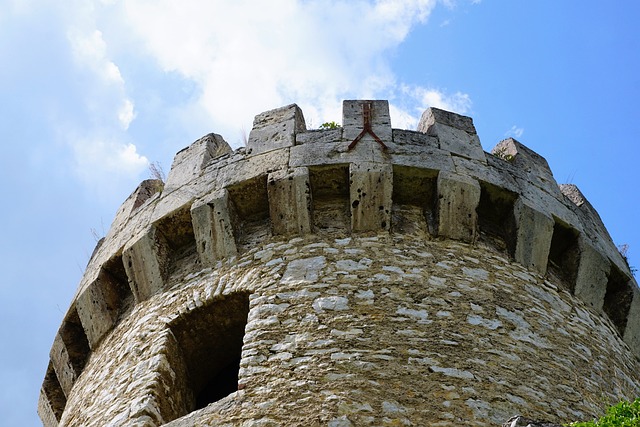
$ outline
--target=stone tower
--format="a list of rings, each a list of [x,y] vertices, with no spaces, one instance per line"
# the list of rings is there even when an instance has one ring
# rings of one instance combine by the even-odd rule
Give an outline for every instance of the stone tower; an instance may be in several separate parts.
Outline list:
[[[177,154],[166,182],[145,180],[122,205],[106,237],[99,242],[53,343],[37,410],[45,426],[423,426],[498,425],[516,413],[556,422],[590,418],[615,401],[640,395],[640,293],[624,258],[618,252],[597,213],[574,185],[557,185],[545,159],[513,139],[504,140],[489,154],[482,150],[472,119],[434,108],[425,111],[416,131],[392,129],[387,101],[344,101],[341,129],[307,130],[301,110],[293,104],[257,116],[246,147],[233,151],[220,135],[208,134]]]

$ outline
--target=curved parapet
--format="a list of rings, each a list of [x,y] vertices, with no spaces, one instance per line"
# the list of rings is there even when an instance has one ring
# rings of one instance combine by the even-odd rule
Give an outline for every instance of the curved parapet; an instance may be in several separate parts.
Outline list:
[[[495,248],[531,272],[559,284],[608,322],[636,357],[640,357],[640,299],[637,284],[595,210],[575,186],[558,186],[545,159],[512,138],[501,142],[489,154],[483,151],[471,118],[433,108],[424,113],[416,131],[392,129],[387,101],[343,101],[343,127],[329,130],[307,130],[301,110],[295,104],[257,115],[246,147],[233,151],[220,135],[210,134],[177,153],[166,183],[145,180],[121,207],[105,239],[97,246],[53,344],[50,364],[41,390],[39,413],[46,426],[58,425],[64,412],[66,401],[92,352],[99,348],[111,331],[137,306],[170,289],[197,272],[215,270],[274,240],[327,235],[347,239],[351,236],[410,235],[426,241],[450,240]],[[176,346],[187,346],[181,319],[170,320]],[[249,311],[246,300],[237,300],[238,311]],[[335,308],[341,299],[323,301]]]

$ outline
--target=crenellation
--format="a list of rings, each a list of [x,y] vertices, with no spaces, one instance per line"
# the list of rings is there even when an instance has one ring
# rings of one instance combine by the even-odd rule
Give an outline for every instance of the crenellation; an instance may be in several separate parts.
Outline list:
[[[199,139],[189,146],[178,152],[175,157],[165,183],[164,190],[168,193],[197,178],[211,161],[231,152],[231,148],[221,135],[211,133]]]
[[[545,159],[512,138],[499,143],[490,154],[483,152],[471,118],[433,108],[424,113],[416,132],[391,128],[388,101],[350,101],[343,102],[343,127],[330,130],[306,130],[302,111],[294,104],[257,115],[246,148],[232,151],[220,135],[208,134],[177,154],[165,185],[155,180],[144,181],[122,205],[104,241],[98,244],[54,342],[37,410],[46,426],[85,426],[91,418],[100,426],[110,417],[116,423],[185,426],[199,416],[212,424],[272,421],[278,425],[306,425],[307,418],[277,411],[296,389],[295,408],[313,408],[325,424],[391,421],[423,424],[425,420],[475,420],[475,425],[486,425],[517,409],[548,416],[584,414],[598,406],[583,399],[596,386],[605,388],[608,397],[640,392],[640,290],[597,213],[576,186],[558,186]],[[232,335],[240,369],[233,392],[220,400],[200,396],[215,370],[222,372],[231,360],[219,360],[203,371],[206,357],[217,348],[231,351],[224,338]],[[448,413],[427,405],[421,381],[440,387]],[[81,395],[96,386],[90,378],[99,378],[107,388],[83,407]],[[524,388],[513,383],[524,367],[537,373]],[[565,379],[588,368],[596,375],[570,384]],[[367,382],[363,377],[383,385],[372,393]],[[616,378],[607,378],[609,366],[615,366]],[[191,328],[207,339],[190,338]],[[424,394],[411,400],[408,391]],[[544,376],[557,371],[552,381]]]
[[[260,114],[255,117],[247,142],[247,148],[250,153],[256,154],[276,149],[295,145],[297,134],[306,131],[306,126],[302,111],[295,103],[287,106],[265,112]]]
[[[428,135],[437,137],[440,149],[450,152],[454,155],[473,159],[482,163],[486,162],[484,153],[471,118],[431,107],[424,112],[418,125],[418,131],[426,133]]]

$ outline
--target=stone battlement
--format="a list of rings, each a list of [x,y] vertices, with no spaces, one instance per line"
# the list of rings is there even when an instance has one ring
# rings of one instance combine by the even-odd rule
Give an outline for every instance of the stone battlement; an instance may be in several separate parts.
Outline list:
[[[307,130],[302,111],[294,104],[257,115],[246,147],[233,151],[220,135],[210,133],[177,153],[165,184],[155,180],[145,180],[121,206],[106,237],[98,244],[52,346],[49,365],[40,396],[39,413],[46,426],[58,425],[71,390],[83,371],[87,358],[134,307],[179,283],[181,278],[205,269],[216,270],[280,236],[335,235],[339,236],[412,235],[427,240],[453,240],[474,245],[490,245],[541,278],[551,276],[608,322],[636,356],[640,357],[640,292],[626,262],[614,244],[597,213],[575,185],[557,185],[546,159],[512,138],[502,141],[489,154],[483,151],[471,118],[433,108],[424,112],[416,131],[392,129],[387,101],[343,101],[342,128],[326,130]]]

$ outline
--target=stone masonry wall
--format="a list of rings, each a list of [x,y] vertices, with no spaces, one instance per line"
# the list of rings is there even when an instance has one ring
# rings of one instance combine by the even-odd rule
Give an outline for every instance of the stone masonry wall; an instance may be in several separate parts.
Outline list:
[[[594,417],[609,403],[638,396],[640,343],[638,287],[594,209],[575,186],[557,186],[545,159],[513,139],[502,141],[491,154],[483,152],[471,119],[436,109],[427,109],[416,131],[391,129],[387,101],[345,101],[342,129],[307,132],[301,110],[293,105],[257,115],[247,147],[233,152],[219,135],[209,134],[177,154],[166,182],[144,181],[122,206],[107,236],[99,243],[53,344],[38,409],[45,426],[331,425],[499,425],[516,413],[557,422]],[[237,384],[219,379],[238,358]],[[216,384],[234,384],[232,390],[221,391]]]

